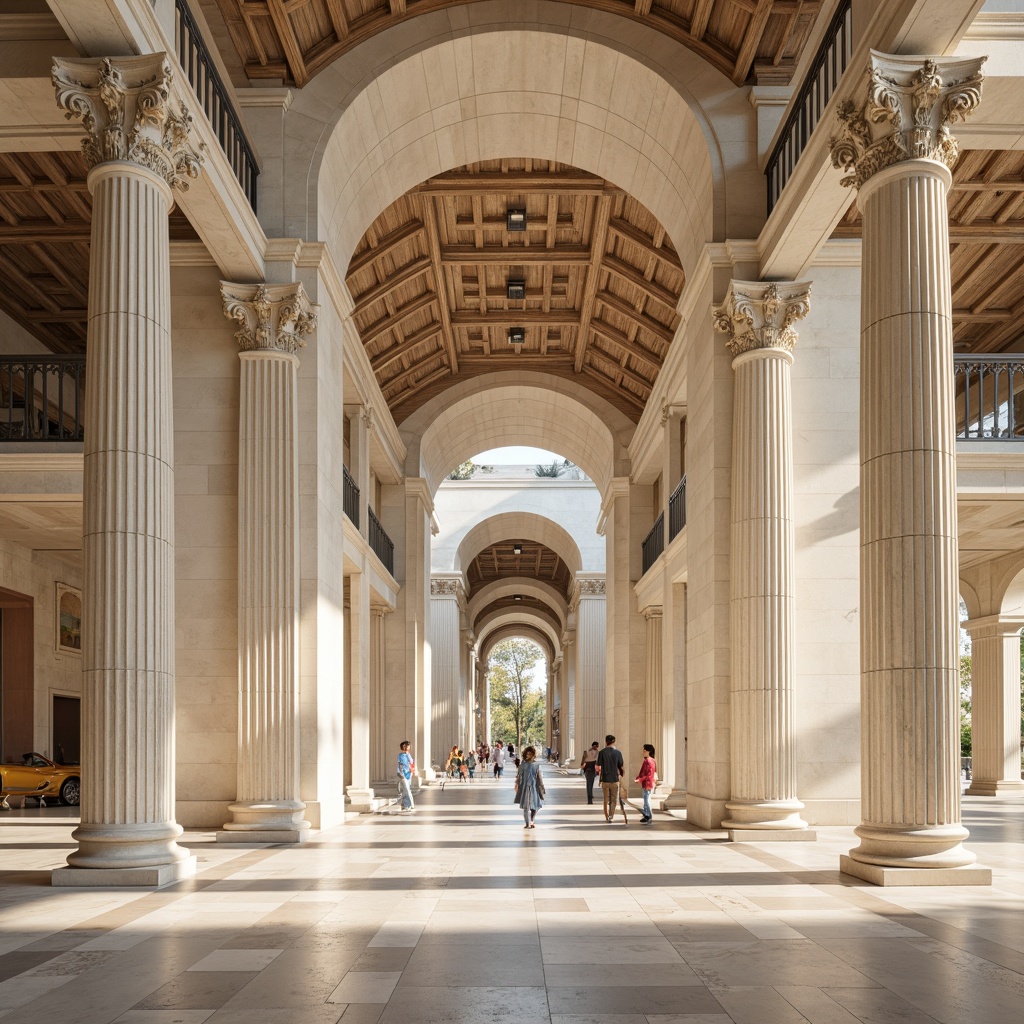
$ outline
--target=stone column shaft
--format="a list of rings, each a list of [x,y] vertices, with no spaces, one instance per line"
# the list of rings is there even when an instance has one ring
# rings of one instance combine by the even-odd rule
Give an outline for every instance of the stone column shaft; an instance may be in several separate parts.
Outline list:
[[[605,593],[605,579],[584,578],[577,581],[578,592],[576,618],[575,720],[578,752],[588,749],[595,738],[602,747],[608,730],[605,699],[606,612]]]
[[[303,842],[311,825],[302,817],[306,806],[299,798],[299,751],[298,718],[299,685],[298,476],[297,349],[316,324],[300,285],[238,285],[222,282],[225,312],[242,325],[235,338],[240,344],[239,472],[239,560],[239,725],[236,800],[229,807],[233,817],[218,834],[218,842]]]
[[[159,885],[195,873],[196,858],[175,842],[183,831],[175,822],[174,569],[174,491],[168,218],[174,187],[187,187],[181,177],[197,175],[199,159],[186,143],[191,123],[186,110],[178,117],[167,108],[172,78],[165,54],[97,60],[54,60],[53,80],[58,102],[70,117],[82,117],[87,133],[82,146],[89,167],[88,188],[93,195],[88,310],[88,372],[85,386],[84,442],[82,778],[81,823],[73,834],[79,847],[52,876],[54,886]]]
[[[350,672],[347,681],[349,718],[348,722],[349,754],[351,775],[346,792],[352,810],[367,811],[372,809],[374,794],[371,784],[371,764],[370,757],[371,735],[371,613],[369,576],[365,571],[350,576],[350,627],[349,631],[351,646]]]
[[[386,698],[386,656],[383,618],[392,610],[383,606],[372,605],[370,609],[370,742],[371,780],[376,785],[392,782],[396,770],[387,747],[386,734],[387,703]]]
[[[861,336],[861,569],[862,823],[856,830],[861,844],[842,860],[842,870],[880,884],[983,884],[991,873],[967,868],[976,858],[961,845],[968,834],[960,822],[958,667],[958,561],[952,331],[947,196],[958,148],[948,122],[964,119],[980,100],[980,61],[872,54],[867,102],[862,112],[848,105],[839,112],[847,134],[833,145],[833,162],[854,172],[844,183],[858,185],[863,224]]]
[[[644,726],[645,742],[655,745],[657,755],[661,754],[663,672],[662,652],[663,612],[662,608],[652,607],[644,611],[647,627],[645,671],[645,721]]]
[[[964,624],[972,639],[971,666],[971,707],[972,781],[967,794],[992,796],[1004,793],[1018,793],[1024,790],[1021,774],[1021,635],[1022,619],[994,616],[990,619],[970,621]]]
[[[792,350],[796,337],[792,324],[808,313],[808,283],[781,284],[733,281],[722,309],[716,315],[716,327],[730,333],[734,375],[731,507],[731,797],[723,827],[741,833],[738,838],[797,831],[810,838],[800,812],[804,807],[797,798],[794,693],[795,538],[793,521]]]
[[[429,759],[443,767],[452,745],[463,747],[465,742],[462,726],[463,717],[462,704],[459,595],[462,589],[461,581],[454,578],[432,578],[430,588],[431,703],[430,707],[432,746]]]

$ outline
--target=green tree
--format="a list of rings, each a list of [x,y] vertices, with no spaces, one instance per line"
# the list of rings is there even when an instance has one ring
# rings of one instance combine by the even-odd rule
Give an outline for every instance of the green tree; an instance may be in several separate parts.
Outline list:
[[[448,479],[453,480],[469,480],[478,472],[489,474],[494,472],[494,466],[478,465],[472,460],[467,460],[458,466],[449,474]]]
[[[534,683],[533,670],[543,659],[543,653],[537,644],[524,638],[515,637],[499,642],[492,651],[488,663],[492,712],[492,741],[515,742],[517,749],[521,749],[523,745],[540,742],[545,733],[545,693]]]
[[[971,712],[971,655],[961,653],[959,671],[960,725],[961,757],[970,757],[972,753]]]

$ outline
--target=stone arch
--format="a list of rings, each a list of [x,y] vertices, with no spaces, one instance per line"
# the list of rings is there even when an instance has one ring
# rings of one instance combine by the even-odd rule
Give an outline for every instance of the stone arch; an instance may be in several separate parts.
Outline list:
[[[307,191],[295,207],[287,194],[280,197],[283,233],[330,242],[342,273],[360,237],[381,210],[425,178],[460,165],[514,154],[571,164],[610,179],[645,205],[665,226],[689,276],[704,243],[714,238],[753,237],[763,218],[764,181],[756,165],[756,116],[742,91],[693,52],[652,29],[597,11],[581,17],[563,4],[536,0],[528,27],[515,0],[495,0],[468,12],[459,8],[424,15],[383,32],[341,57],[294,97],[284,158],[286,180],[306,179]],[[719,120],[729,131],[720,137],[714,123]]]
[[[1021,555],[1010,564],[1000,580],[997,593],[999,614],[1006,615],[1024,615],[1024,555]]]
[[[476,629],[476,619],[480,612],[494,601],[517,594],[527,595],[538,600],[553,612],[561,630],[566,627],[566,617],[567,609],[565,600],[555,588],[542,581],[525,577],[509,577],[491,582],[478,589],[468,603],[467,610],[467,619]]]
[[[967,609],[967,615],[968,619],[973,619],[981,616],[981,599],[974,587],[961,577],[958,584],[960,598],[962,599]]]
[[[481,451],[507,444],[520,444],[556,450],[582,468],[602,491],[611,477],[628,473],[628,457],[625,447],[635,428],[626,416],[579,384],[537,372],[511,373],[506,371],[477,377],[456,384],[419,408],[401,426],[402,437],[407,446],[406,475],[425,477],[432,495],[451,470]]]
[[[481,662],[485,662],[494,646],[502,640],[517,636],[523,636],[537,643],[550,661],[558,657],[561,652],[560,638],[548,622],[536,615],[520,615],[515,612],[504,612],[489,616],[487,622],[483,625],[478,643],[479,657]]]
[[[583,568],[581,551],[569,533],[552,519],[535,513],[516,511],[491,516],[474,526],[465,536],[457,549],[451,571],[463,571],[480,552],[493,544],[512,539],[529,540],[545,545],[559,556],[573,575]]]

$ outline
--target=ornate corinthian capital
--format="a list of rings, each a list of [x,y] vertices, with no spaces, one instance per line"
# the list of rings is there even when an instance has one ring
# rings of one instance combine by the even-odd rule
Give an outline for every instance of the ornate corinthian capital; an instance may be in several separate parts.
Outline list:
[[[221,291],[225,315],[238,321],[241,327],[234,335],[243,351],[280,351],[292,354],[305,345],[304,336],[316,330],[319,307],[310,303],[301,283],[272,285],[264,284],[238,284],[221,281]]]
[[[730,285],[723,304],[714,310],[714,321],[716,329],[730,336],[726,343],[733,357],[755,349],[779,349],[791,353],[797,338],[794,324],[809,313],[810,282],[749,282],[733,280]]]
[[[851,172],[841,184],[860,188],[872,175],[885,168],[908,159],[931,159],[952,168],[959,153],[958,142],[949,129],[950,124],[966,120],[980,102],[983,75],[980,70],[986,58],[959,59],[944,57],[894,56],[871,51],[867,100],[861,108],[848,101],[839,106],[837,113],[843,133],[829,142],[834,167]]]
[[[89,168],[108,161],[127,161],[141,165],[162,177],[171,188],[188,189],[186,178],[197,178],[203,157],[188,141],[193,119],[183,103],[177,115],[170,110],[169,97],[173,74],[165,52],[144,55],[96,59],[74,59],[54,58],[51,77],[58,105],[65,110],[66,119],[81,118],[87,133],[81,144]]]

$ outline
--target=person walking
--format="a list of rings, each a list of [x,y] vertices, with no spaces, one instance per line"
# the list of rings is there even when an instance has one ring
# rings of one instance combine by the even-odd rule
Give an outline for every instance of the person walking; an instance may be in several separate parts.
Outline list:
[[[493,777],[497,779],[501,778],[503,772],[504,762],[504,756],[503,741],[498,740],[492,751],[491,760],[493,767]]]
[[[475,771],[477,763],[477,760],[471,748],[465,757],[464,764],[468,771],[469,779],[473,780],[475,776]]]
[[[539,766],[536,762],[536,749],[531,745],[523,749],[520,766],[517,771],[515,786],[515,801],[523,811],[525,829],[535,828],[536,813],[542,806],[546,793]]]
[[[588,804],[594,804],[594,796],[593,791],[597,768],[597,759],[599,747],[598,741],[594,741],[588,750],[584,751],[581,761],[581,769],[586,781],[587,801]]]
[[[402,812],[411,813],[414,809],[414,803],[411,788],[411,781],[415,768],[415,763],[410,750],[410,741],[406,740],[401,742],[397,762],[397,772],[401,810]]]
[[[600,773],[600,782],[603,793],[604,814],[607,822],[611,823],[614,818],[615,808],[618,801],[620,780],[624,774],[624,761],[621,753],[615,746],[615,736],[610,734],[605,737],[606,746],[597,753],[597,766]]]
[[[643,796],[643,815],[641,820],[642,824],[650,824],[652,820],[650,797],[656,783],[656,772],[655,747],[650,744],[643,744],[644,756],[640,769],[635,781],[640,784]]]

